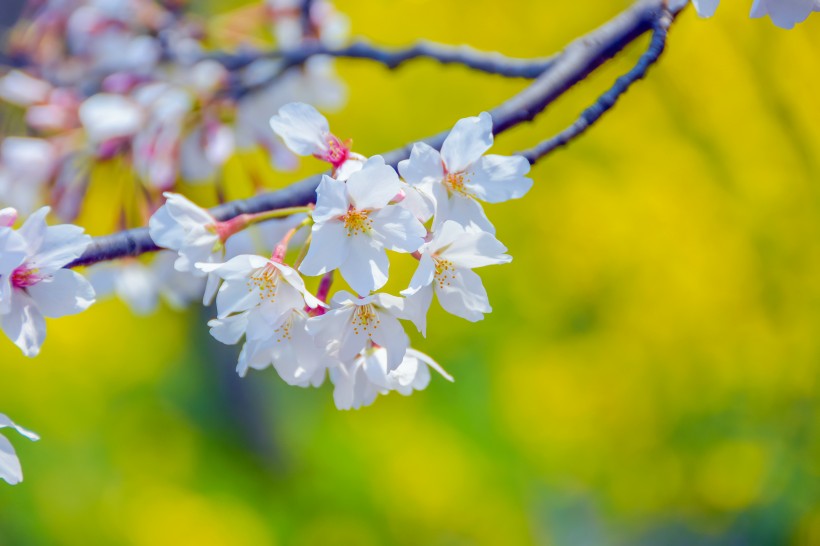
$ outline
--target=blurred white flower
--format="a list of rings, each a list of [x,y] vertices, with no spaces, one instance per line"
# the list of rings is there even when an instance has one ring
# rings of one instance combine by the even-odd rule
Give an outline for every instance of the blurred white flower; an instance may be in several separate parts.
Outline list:
[[[19,137],[6,137],[0,144],[0,203],[14,207],[24,214],[29,214],[41,201],[44,187],[54,174],[58,159],[57,149],[48,141],[43,139]]]
[[[104,298],[111,295],[115,295],[126,304],[136,315],[147,315],[153,313],[157,308],[161,298],[174,310],[183,310],[191,303],[202,299],[205,286],[205,278],[177,271],[174,266],[177,256],[172,252],[159,252],[150,263],[146,264],[134,259],[124,259],[117,262],[104,262],[90,267],[86,275],[94,288],[98,298]]]

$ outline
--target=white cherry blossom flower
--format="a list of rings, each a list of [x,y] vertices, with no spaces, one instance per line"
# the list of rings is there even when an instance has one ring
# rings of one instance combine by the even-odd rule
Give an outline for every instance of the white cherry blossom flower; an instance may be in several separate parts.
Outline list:
[[[274,260],[255,255],[240,255],[224,263],[198,263],[197,267],[205,272],[214,274],[222,278],[223,282],[217,294],[217,319],[224,319],[234,314],[246,311],[254,311],[248,317],[246,333],[252,338],[257,339],[270,335],[268,326],[277,323],[290,309],[314,308],[325,305],[308,292],[300,275],[292,268]]]
[[[345,180],[354,172],[360,169],[365,160],[363,156],[350,151],[350,142],[343,142],[330,131],[328,120],[312,106],[304,103],[299,102],[287,104],[279,109],[278,114],[273,116],[270,121],[271,127],[276,134],[280,136],[291,151],[300,156],[312,156],[329,163],[333,166],[335,177],[340,180]]]
[[[247,341],[240,355],[237,367],[238,374],[244,378],[249,368],[261,370],[272,365],[284,381],[290,385],[303,387],[318,386],[322,384],[327,369],[336,367],[340,363],[322,348],[316,346],[313,338],[306,329],[308,314],[302,309],[292,309],[274,330],[272,335],[266,339]]]
[[[207,277],[206,287],[203,298],[205,305],[211,302],[218,287],[218,276],[207,274],[203,269],[197,268],[196,263],[207,263],[216,264],[222,262],[224,255],[224,239],[226,234],[220,233],[220,229],[224,224],[219,222],[206,210],[196,205],[182,195],[165,192],[166,203],[157,210],[149,221],[149,235],[158,246],[176,251],[179,255],[174,265],[177,271],[190,273],[200,277]]]
[[[106,93],[99,93],[85,100],[79,108],[79,118],[90,140],[95,146],[114,139],[133,137],[142,126],[144,119],[144,112],[142,107],[132,99],[121,95]]]
[[[23,480],[23,475],[20,463],[15,451],[10,441],[4,436],[0,434],[0,479],[2,479],[11,485],[15,485],[19,483]],[[7,428],[12,428],[25,437],[33,441],[39,440],[39,436],[35,433],[28,430],[16,424],[5,415],[0,413],[0,429]]]
[[[382,287],[388,279],[389,262],[385,249],[409,253],[421,247],[426,230],[414,215],[404,208],[389,204],[402,187],[395,171],[378,155],[368,160],[362,169],[351,175],[346,183],[324,176],[317,190],[317,201],[313,216],[312,240],[307,254],[299,269],[302,273],[313,276],[320,275],[338,268],[342,276],[354,290],[361,294],[367,294]]]
[[[450,219],[464,225],[474,224],[494,234],[494,228],[485,215],[479,201],[497,203],[522,197],[528,192],[534,182],[525,176],[530,168],[528,161],[520,156],[483,155],[493,145],[492,119],[488,113],[482,113],[477,117],[464,118],[458,121],[443,143],[440,152],[425,143],[416,143],[413,147],[410,158],[399,163],[399,172],[407,184],[423,195],[435,205],[436,225]]]
[[[507,249],[491,234],[473,225],[466,227],[452,221],[446,221],[433,235],[432,239],[421,247],[419,265],[407,289],[401,293],[407,297],[407,307],[411,310],[414,322],[422,333],[426,335],[426,317],[434,291],[442,308],[450,313],[474,322],[482,319],[485,313],[491,312],[488,296],[480,278],[472,269],[480,267],[511,262],[511,257],[505,253]]]
[[[44,206],[27,219],[16,233],[7,228],[0,228],[0,325],[7,336],[30,358],[37,355],[45,338],[46,330],[44,317],[54,318],[79,313],[95,302],[95,293],[90,283],[82,275],[63,267],[81,256],[91,242],[91,238],[78,226],[68,225],[47,226],[45,220],[50,208]]]
[[[43,139],[22,137],[5,137],[0,145],[0,203],[13,206],[24,214],[32,212],[41,199],[41,194],[46,184],[52,177],[55,171],[58,159],[58,154],[55,146],[48,141]]]
[[[409,347],[399,366],[390,366],[387,351],[381,347],[373,347],[360,354],[350,363],[330,369],[330,378],[334,385],[334,401],[338,409],[356,409],[371,404],[379,394],[386,394],[391,391],[396,391],[405,396],[410,395],[415,390],[423,390],[429,384],[430,378],[429,368],[433,368],[447,380],[453,381],[452,377],[443,370],[431,357]]]
[[[385,349],[388,363],[391,369],[399,365],[404,356],[409,343],[409,339],[398,319],[409,319],[404,300],[395,296],[380,293],[358,298],[343,290],[336,293],[331,300],[331,309],[319,316],[310,318],[307,322],[307,330],[315,338],[317,345],[343,362],[350,362],[359,354],[376,345]]]

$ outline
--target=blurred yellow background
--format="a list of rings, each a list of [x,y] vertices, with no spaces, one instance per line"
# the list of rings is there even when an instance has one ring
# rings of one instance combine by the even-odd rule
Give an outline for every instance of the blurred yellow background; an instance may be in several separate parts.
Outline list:
[[[136,318],[118,301],[101,302],[82,315],[51,321],[42,357],[29,361],[5,338],[0,344],[0,410],[43,436],[38,444],[12,437],[27,477],[20,486],[0,488],[0,544],[254,545],[565,545],[820,544],[820,94],[820,14],[789,32],[748,17],[749,2],[726,1],[713,20],[700,20],[690,8],[673,27],[666,56],[588,135],[533,168],[534,188],[525,199],[487,208],[514,263],[481,271],[495,311],[475,325],[433,309],[427,340],[413,340],[457,378],[453,385],[436,376],[427,390],[406,398],[393,394],[358,412],[336,411],[329,388],[303,390],[286,386],[272,370],[234,377],[235,348],[218,346],[207,337],[207,310]],[[420,37],[523,56],[547,55],[627,7],[628,1],[340,0],[336,6],[351,17],[353,32],[383,44],[406,44]],[[371,155],[447,128],[456,120],[492,107],[526,84],[417,60],[394,73],[365,61],[343,61],[337,65],[350,90],[345,110],[329,116],[335,134],[354,138],[357,151]],[[640,43],[559,102],[535,122],[498,138],[495,152],[519,151],[565,126],[641,54]],[[318,162],[304,161],[302,175],[322,169]],[[277,174],[276,184],[285,185],[300,174]]]

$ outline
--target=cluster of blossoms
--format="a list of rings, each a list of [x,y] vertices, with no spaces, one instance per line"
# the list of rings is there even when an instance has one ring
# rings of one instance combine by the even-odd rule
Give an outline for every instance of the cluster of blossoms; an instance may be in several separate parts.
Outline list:
[[[293,68],[256,50],[259,45],[286,50],[317,41],[328,46],[338,46],[347,39],[348,21],[324,0],[312,2],[308,13],[303,13],[302,1],[270,0],[251,6],[254,23],[274,36],[275,44],[255,44],[243,38],[234,45],[229,37],[222,37],[175,2],[148,0],[31,0],[10,37],[9,56],[16,67],[0,75],[0,102],[17,111],[26,129],[0,142],[0,201],[28,215],[42,202],[52,202],[56,215],[70,222],[79,214],[95,163],[116,161],[133,173],[149,211],[160,204],[162,192],[172,190],[183,180],[192,183],[215,182],[227,160],[238,150],[264,149],[277,170],[295,167],[295,157],[272,136],[266,121],[283,105],[297,99],[325,109],[340,108],[346,94],[329,57],[316,56]],[[241,48],[234,57],[209,53],[204,45],[223,42]]]
[[[811,13],[820,10],[820,0],[754,0],[750,15],[753,18],[760,18],[768,15],[774,24],[785,29],[791,29],[797,24],[806,20]],[[711,17],[717,10],[720,0],[692,0],[698,13],[703,17]]]
[[[341,410],[371,404],[378,395],[394,391],[407,394],[427,386],[431,368],[451,379],[431,358],[411,347],[402,322],[410,322],[426,336],[426,318],[434,293],[444,310],[473,322],[491,311],[486,291],[474,268],[511,261],[483,210],[481,202],[496,203],[524,196],[533,183],[526,176],[531,165],[523,158],[485,154],[493,144],[492,119],[487,113],[458,121],[439,151],[421,142],[414,145],[411,156],[395,169],[378,156],[365,158],[331,132],[327,121],[315,108],[303,103],[286,104],[271,120],[271,127],[295,154],[320,158],[331,165],[331,175],[324,175],[316,191],[315,206],[276,210],[219,222],[206,211],[178,194],[171,194],[149,223],[150,235],[159,246],[177,251],[176,270],[207,278],[206,301],[216,292],[217,317],[209,322],[213,337],[229,345],[244,340],[236,369],[243,377],[249,369],[273,367],[287,384],[305,387],[321,385],[327,376],[334,385],[334,401]],[[249,226],[291,214],[297,219],[268,256],[247,253],[226,258],[225,249],[230,241]],[[390,253],[409,255],[418,261],[417,269],[400,296],[379,292],[389,280]],[[351,290],[329,294],[336,270]],[[308,290],[303,277],[319,277],[316,296]],[[291,264],[287,259],[293,247],[301,247]],[[293,242],[302,231],[308,233],[300,243]]]
[[[453,380],[432,358],[409,346],[408,323],[426,337],[427,317],[434,295],[443,310],[472,322],[492,311],[477,268],[511,261],[481,205],[523,197],[532,186],[527,159],[486,154],[493,143],[492,118],[485,113],[458,121],[439,150],[421,142],[414,145],[409,158],[392,167],[381,156],[365,157],[331,132],[327,121],[313,106],[328,110],[340,107],[346,94],[329,56],[313,55],[294,67],[279,55],[262,53],[247,25],[264,27],[281,53],[314,44],[337,48],[347,41],[348,21],[326,0],[266,0],[247,6],[212,29],[187,11],[179,0],[29,0],[20,24],[10,33],[8,57],[14,68],[0,70],[0,100],[12,135],[0,140],[0,207],[0,249],[0,328],[26,356],[37,356],[47,333],[45,319],[80,313],[104,295],[115,294],[139,314],[151,313],[162,299],[176,309],[198,300],[216,305],[216,317],[208,323],[213,338],[228,345],[242,343],[237,365],[239,375],[271,367],[290,385],[314,388],[329,379],[338,409],[359,408],[394,390],[406,396],[429,385],[432,370]],[[322,176],[313,205],[241,215],[223,222],[179,193],[181,183],[218,183],[225,163],[239,150],[262,150],[274,169],[291,169],[299,156],[312,156],[330,165],[330,175]],[[136,202],[112,208],[123,228],[148,225],[151,238],[163,249],[148,262],[135,258],[93,266],[85,277],[69,268],[93,242],[77,225],[46,225],[48,213],[70,222],[80,214],[94,166],[110,162],[134,179]],[[770,16],[776,25],[789,29],[820,9],[820,0],[753,0],[752,17]],[[0,434],[0,478],[14,485],[23,479],[19,461],[9,440]],[[386,293],[392,256],[416,260],[416,270],[396,294]],[[701,16],[712,16],[720,0],[692,0]],[[38,437],[0,414],[0,428],[10,428],[35,441]],[[212,54],[207,47],[216,44],[239,48],[235,55]],[[331,292],[337,272],[350,290]],[[137,218],[128,220],[127,210],[138,210]],[[28,217],[16,230],[19,212]]]

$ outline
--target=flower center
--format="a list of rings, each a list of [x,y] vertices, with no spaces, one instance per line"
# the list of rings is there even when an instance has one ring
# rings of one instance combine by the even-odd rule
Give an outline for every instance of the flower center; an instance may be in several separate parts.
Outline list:
[[[351,141],[342,142],[339,138],[332,134],[328,134],[326,137],[326,142],[328,146],[328,150],[316,157],[327,162],[331,163],[334,169],[338,169],[349,158]]]
[[[448,173],[445,178],[444,182],[445,186],[451,194],[456,193],[466,197],[471,197],[469,190],[465,187],[465,174],[463,173]],[[468,178],[466,182],[470,182]]]
[[[370,303],[357,308],[353,316],[352,321],[354,332],[357,336],[361,332],[366,333],[369,338],[378,327],[380,323],[379,317]]]
[[[268,300],[271,302],[275,301],[279,277],[279,269],[269,264],[258,270],[251,276],[248,282],[248,286],[251,291],[258,291],[259,299]]]
[[[435,279],[441,289],[452,284],[450,283],[455,280],[455,275],[456,269],[454,265],[450,260],[444,259],[435,259]]]
[[[340,218],[344,223],[344,225],[348,232],[348,236],[367,233],[371,228],[372,224],[372,219],[369,218],[369,210],[361,210],[351,209]]]
[[[38,275],[39,268],[28,268],[27,266],[23,265],[14,270],[11,276],[11,283],[14,287],[21,288],[26,288],[34,285],[41,281],[44,277]]]

